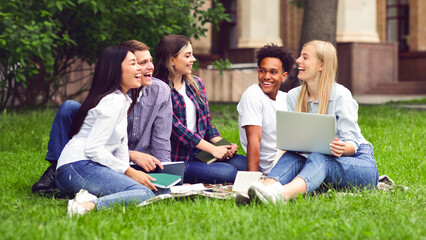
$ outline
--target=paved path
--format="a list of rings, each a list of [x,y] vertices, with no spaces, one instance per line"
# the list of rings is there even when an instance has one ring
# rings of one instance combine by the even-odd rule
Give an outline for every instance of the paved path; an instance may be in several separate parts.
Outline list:
[[[426,95],[354,95],[353,97],[356,99],[359,104],[381,104],[386,103],[392,101],[403,101],[408,100],[421,99],[426,98]]]
[[[354,95],[353,97],[356,99],[359,104],[380,104],[387,103],[391,101],[404,101],[409,100],[422,99],[426,98],[426,95]],[[426,110],[426,104],[401,104],[403,105],[399,105],[399,107],[404,108],[417,109],[422,110]]]

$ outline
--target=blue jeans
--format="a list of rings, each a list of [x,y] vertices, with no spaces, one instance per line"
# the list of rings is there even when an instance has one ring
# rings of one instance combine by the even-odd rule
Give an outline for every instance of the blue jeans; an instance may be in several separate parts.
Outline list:
[[[334,187],[341,188],[356,186],[361,187],[375,187],[378,182],[378,169],[374,158],[372,145],[367,144],[361,144],[358,148],[357,153],[352,156],[347,156],[337,157],[330,155],[326,155],[318,153],[312,153],[307,158],[295,152],[286,152],[280,159],[268,175],[267,178],[272,178],[284,185],[290,182],[296,177],[301,177],[307,183],[307,194],[315,191],[323,182],[326,184],[332,184]]]
[[[246,157],[238,154],[235,154],[233,158],[225,161],[217,161],[210,164],[207,164],[196,159],[195,154],[199,152],[198,148],[192,155],[192,156],[188,161],[186,165],[184,175],[184,179],[185,183],[204,183],[211,184],[232,183],[235,181],[236,175],[238,171],[246,171],[248,170]]]
[[[137,204],[155,196],[153,192],[145,186],[137,182],[124,174],[117,172],[107,167],[90,160],[84,160],[64,165],[57,169],[56,178],[56,184],[59,189],[64,192],[77,193],[80,189],[84,189],[100,198],[93,201],[98,209],[106,208],[114,204]]]
[[[68,136],[68,132],[72,121],[81,104],[75,101],[71,100],[67,100],[61,105],[56,114],[51,127],[50,136],[48,144],[48,151],[46,156],[46,160],[50,162],[58,160],[61,153],[63,149],[68,142],[69,141]]]
[[[196,150],[192,157],[188,162],[185,169],[184,179],[185,183],[195,183],[199,182],[208,183],[234,183],[237,171],[247,171],[247,161],[246,157],[238,154],[231,159],[225,162],[217,162],[210,164],[203,163],[195,159],[195,154],[200,150]],[[57,112],[53,121],[48,144],[48,150],[46,158],[49,162],[57,161],[64,147],[69,140],[68,137],[68,132],[73,118],[82,104],[72,100],[66,100],[60,107]]]

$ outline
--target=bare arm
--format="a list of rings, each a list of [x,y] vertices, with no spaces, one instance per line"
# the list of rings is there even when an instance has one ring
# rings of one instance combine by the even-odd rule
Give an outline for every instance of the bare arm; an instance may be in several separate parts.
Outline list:
[[[214,157],[218,159],[229,158],[228,156],[227,158],[228,149],[232,146],[230,145],[216,146],[207,141],[203,139],[201,139],[201,140],[195,147],[201,150],[211,153]]]
[[[259,169],[260,155],[260,144],[262,136],[262,127],[253,125],[246,125],[248,126],[244,126],[246,132],[247,140],[247,158],[248,170],[251,171],[258,171]]]
[[[238,149],[238,145],[234,143],[230,143],[232,144],[229,146],[227,146],[228,151],[226,155],[227,160],[228,159],[231,158],[236,154]],[[224,138],[218,136],[213,138],[212,138],[208,141],[214,144],[215,143],[219,141]]]
[[[153,185],[151,181],[155,181],[156,179],[141,171],[135,170],[134,168],[130,167],[123,173],[138,182],[144,185],[150,189],[153,190],[157,191],[157,188]]]

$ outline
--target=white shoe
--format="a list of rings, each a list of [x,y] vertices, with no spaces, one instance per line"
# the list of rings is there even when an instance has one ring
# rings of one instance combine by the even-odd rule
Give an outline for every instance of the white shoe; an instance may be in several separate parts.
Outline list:
[[[68,204],[67,211],[70,217],[71,217],[76,214],[79,215],[83,215],[89,211],[91,211],[85,208],[81,205],[79,203],[92,201],[98,198],[92,194],[90,194],[87,190],[83,189],[81,189],[76,195],[74,199],[73,200],[69,200]]]
[[[85,189],[81,189],[76,195],[74,199],[78,202],[87,202],[96,200],[97,198],[96,196],[90,193],[86,190]]]
[[[262,183],[258,182],[254,182],[250,187],[248,191],[249,195],[251,199],[256,199],[256,198],[260,200],[264,203],[270,203],[275,204],[279,202],[284,202],[283,195],[282,197],[283,189],[282,185],[278,182],[265,186]]]
[[[250,205],[251,203],[251,201],[250,196],[244,193],[237,192],[236,195],[236,199],[235,197],[236,203],[237,206]]]

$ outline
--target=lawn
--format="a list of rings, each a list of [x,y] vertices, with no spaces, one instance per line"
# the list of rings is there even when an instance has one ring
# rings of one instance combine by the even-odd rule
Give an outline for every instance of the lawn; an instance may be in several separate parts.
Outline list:
[[[365,138],[373,144],[380,175],[388,175],[399,185],[410,187],[409,192],[398,188],[390,192],[367,190],[345,195],[338,191],[331,191],[326,194],[302,197],[279,206],[257,205],[238,207],[233,200],[222,200],[197,198],[192,201],[178,201],[168,200],[143,207],[127,206],[119,206],[78,217],[70,218],[66,213],[67,201],[40,197],[31,193],[31,185],[37,181],[48,165],[44,159],[47,149],[50,128],[56,108],[10,110],[0,113],[0,239],[7,239],[330,239],[426,239],[425,194],[426,159],[426,111],[402,109],[395,103],[388,105],[361,105],[359,113],[359,123]],[[211,104],[213,123],[226,139],[239,143],[236,106],[232,104]]]

